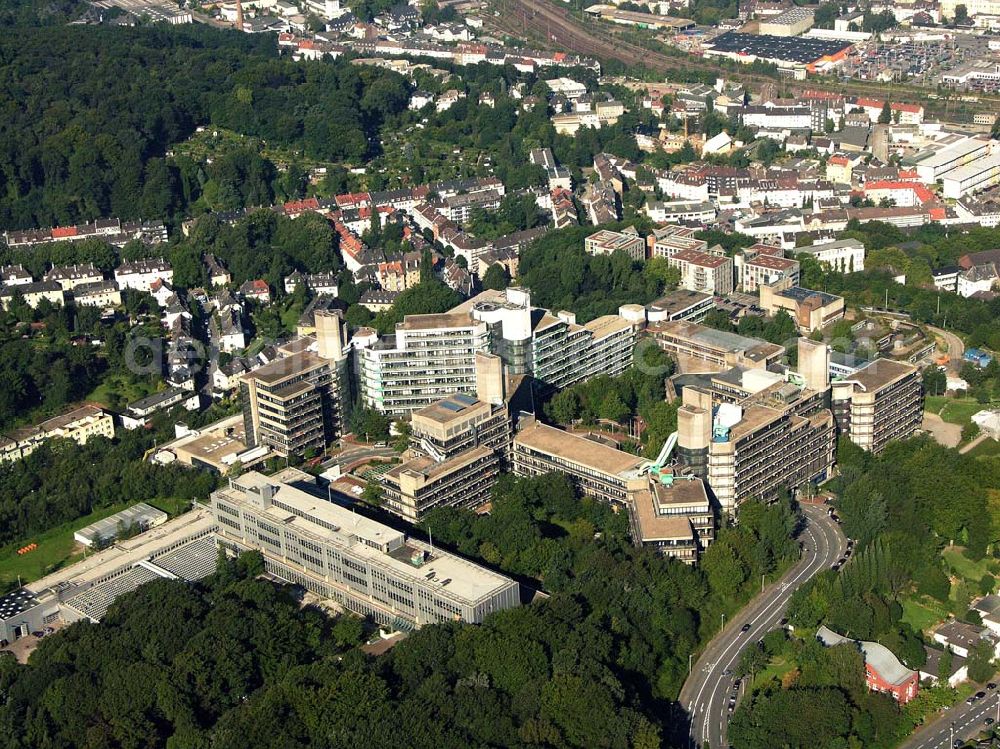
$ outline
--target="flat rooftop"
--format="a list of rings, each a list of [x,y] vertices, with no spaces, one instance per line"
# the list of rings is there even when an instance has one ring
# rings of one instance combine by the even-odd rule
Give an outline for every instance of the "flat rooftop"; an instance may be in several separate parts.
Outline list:
[[[269,363],[243,376],[247,380],[253,379],[266,385],[274,385],[290,377],[316,369],[328,363],[328,361],[312,351],[303,350]]]
[[[515,436],[515,443],[552,456],[558,457],[583,467],[591,468],[606,474],[625,477],[637,473],[648,461],[638,457],[579,435],[537,422],[523,429]]]
[[[448,474],[468,464],[493,455],[493,450],[484,446],[478,446],[461,452],[446,460],[439,462],[428,456],[422,456],[398,465],[389,470],[385,475],[397,480],[399,476],[408,472],[424,475],[431,480]]]
[[[414,330],[449,328],[465,328],[472,327],[478,324],[467,312],[452,312],[433,314],[407,315],[402,323],[398,323],[396,328],[409,331]]]
[[[875,391],[917,371],[917,367],[908,363],[883,358],[879,358],[853,374],[848,379],[859,383],[865,391]]]
[[[779,296],[793,300],[800,304],[811,298],[819,298],[823,306],[831,304],[843,298],[828,293],[797,286],[793,286],[778,292]]]
[[[699,292],[683,289],[678,289],[666,296],[656,300],[647,306],[648,310],[663,312],[669,315],[675,314],[707,301],[711,301],[715,297]]]
[[[474,396],[464,393],[455,393],[414,412],[412,418],[418,421],[429,421],[442,425],[446,425],[454,421],[467,419],[471,414],[485,410],[488,414],[491,406],[480,401]]]
[[[134,524],[139,525],[144,525],[155,522],[164,522],[168,517],[166,513],[145,503],[139,503],[135,505],[85,527],[75,533],[75,537],[86,538],[91,542],[98,541],[116,536],[120,527],[128,528]]]
[[[116,541],[114,545],[67,567],[62,568],[26,586],[28,590],[40,596],[46,590],[62,586],[79,586],[88,585],[126,567],[130,567],[168,548],[200,535],[207,534],[216,528],[215,520],[207,509],[197,508],[150,530],[128,539]]]
[[[617,315],[606,315],[594,319],[584,324],[584,328],[591,332],[595,339],[599,339],[626,330],[631,329],[631,323]]]
[[[213,466],[223,466],[223,458],[230,455],[241,453],[247,450],[245,439],[245,428],[242,414],[237,414],[198,430],[198,434],[190,434],[164,445],[160,450],[169,450],[178,453],[183,453],[191,458]]]
[[[832,56],[853,46],[853,42],[807,37],[788,37],[742,33],[729,31],[719,36],[705,46],[715,51],[739,55],[806,64],[812,63],[826,56]]]
[[[279,476],[267,477],[257,472],[250,472],[233,481],[245,486],[273,485],[277,489],[273,499],[291,510],[272,504],[266,511],[254,510],[275,523],[289,525],[299,532],[340,548],[349,548],[352,554],[370,559],[379,566],[390,569],[397,575],[425,584],[431,571],[435,572],[434,580],[448,580],[447,593],[471,604],[511,584],[509,578],[417,540],[406,538],[404,533],[281,481]],[[236,504],[250,504],[243,493],[230,487],[218,490],[221,497]],[[418,567],[409,562],[410,551],[423,551],[428,560]],[[392,553],[380,551],[384,545],[398,550]],[[367,542],[357,543],[357,539],[366,539],[380,548],[373,547]]]
[[[704,347],[714,349],[721,353],[742,353],[747,359],[758,361],[779,355],[784,351],[784,347],[758,339],[744,336],[728,331],[722,331],[706,326],[684,321],[657,322],[649,327],[651,331],[682,339]]]

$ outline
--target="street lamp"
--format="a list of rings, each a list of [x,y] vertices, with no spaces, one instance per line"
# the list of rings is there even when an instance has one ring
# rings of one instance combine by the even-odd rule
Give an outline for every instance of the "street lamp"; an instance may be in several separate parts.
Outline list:
[[[688,663],[689,667],[688,671],[690,676],[690,674],[692,669],[692,662],[693,654],[689,652]],[[1000,714],[1000,699],[998,699],[998,714]]]
[[[724,630],[725,622],[725,616],[724,612],[721,616],[721,629]]]

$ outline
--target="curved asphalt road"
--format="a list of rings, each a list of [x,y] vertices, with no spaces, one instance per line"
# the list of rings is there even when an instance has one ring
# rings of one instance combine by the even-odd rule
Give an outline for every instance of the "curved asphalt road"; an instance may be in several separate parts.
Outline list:
[[[802,504],[805,525],[799,537],[803,547],[802,559],[778,581],[770,586],[725,624],[725,628],[710,642],[695,664],[678,698],[691,719],[691,746],[700,749],[705,741],[714,749],[726,747],[726,733],[729,716],[728,701],[733,689],[734,677],[725,673],[737,667],[743,648],[756,642],[777,626],[784,614],[789,598],[799,586],[823,570],[832,566],[842,555],[845,548],[845,540],[836,523],[827,516],[827,506]],[[752,626],[745,634],[740,630],[747,622]]]

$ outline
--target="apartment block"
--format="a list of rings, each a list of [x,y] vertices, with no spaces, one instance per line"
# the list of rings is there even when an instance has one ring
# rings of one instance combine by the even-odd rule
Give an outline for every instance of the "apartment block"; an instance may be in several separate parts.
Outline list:
[[[141,291],[150,291],[153,283],[157,281],[172,283],[173,279],[173,271],[171,265],[162,258],[157,259],[143,259],[132,262],[125,262],[114,270],[115,280],[121,289],[131,288]]]
[[[585,251],[591,255],[609,255],[616,251],[622,251],[638,262],[645,258],[645,240],[634,231],[619,232],[608,230],[601,230],[587,237],[585,241]]]
[[[695,237],[695,230],[687,227],[675,226],[667,226],[654,230],[650,240],[652,244],[651,255],[655,257],[669,258],[678,252],[685,250],[691,250],[703,252],[708,252],[708,243]]]
[[[281,357],[243,376],[240,386],[243,406],[247,447],[266,446],[281,456],[298,455],[309,449],[321,450],[341,434],[349,389],[346,348],[346,326],[340,314],[329,311],[316,311],[315,318],[317,331],[315,339],[305,338],[297,339],[280,351]]]
[[[93,435],[114,439],[114,421],[112,415],[99,407],[88,404],[42,422],[36,425],[18,429],[0,437],[0,462],[16,460],[27,456],[49,439],[58,438],[70,439],[81,445],[85,444]]]
[[[679,270],[681,276],[680,287],[693,291],[721,296],[731,293],[734,287],[734,267],[732,258],[694,250],[679,250],[668,257],[669,266]]]
[[[660,477],[646,476],[632,482],[628,496],[628,505],[631,535],[634,545],[651,547],[665,557],[676,559],[690,565],[696,564],[700,553],[714,540],[716,521],[715,513],[703,481],[696,477],[667,474]]]
[[[44,280],[58,283],[64,291],[70,291],[82,284],[90,284],[100,282],[104,280],[103,272],[96,268],[90,263],[85,264],[77,264],[66,266],[54,267],[45,274]]]
[[[582,493],[600,500],[622,506],[626,506],[629,482],[639,478],[648,461],[589,438],[546,425],[532,419],[522,419],[522,427],[515,436],[513,454],[514,473],[521,476],[537,476],[556,471],[564,473]]]
[[[923,397],[922,380],[919,368],[912,364],[886,359],[877,359],[848,377],[832,384],[831,403],[838,430],[864,449],[876,453],[881,452],[889,441],[908,438],[921,426],[923,411]]]
[[[844,273],[864,271],[865,246],[857,239],[845,239],[831,242],[817,243],[807,246],[795,248],[794,253],[798,255],[805,254],[810,256],[822,264]]]
[[[800,263],[796,260],[775,255],[759,254],[743,261],[741,265],[740,276],[740,284],[745,293],[756,293],[759,287],[787,280],[793,286],[798,285],[800,277]]]
[[[218,536],[221,546],[235,552],[252,549],[262,552],[267,572],[339,603],[349,610],[395,627],[410,629],[445,620],[480,623],[488,614],[520,605],[519,585],[514,580],[418,540],[313,494],[312,476],[293,469],[269,478],[255,471],[239,476],[211,495],[211,510],[219,525]]]

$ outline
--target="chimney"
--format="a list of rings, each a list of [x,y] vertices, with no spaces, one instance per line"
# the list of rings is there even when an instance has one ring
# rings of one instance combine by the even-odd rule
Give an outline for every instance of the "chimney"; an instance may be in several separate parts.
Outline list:
[[[505,398],[504,372],[503,361],[499,356],[481,352],[477,352],[475,357],[476,379],[476,391],[477,397],[480,401],[494,405],[501,405]]]
[[[345,342],[344,323],[340,311],[317,310],[314,314],[319,357],[339,361],[344,360],[344,350]]]
[[[243,32],[244,30],[244,17],[242,5],[240,0],[236,0],[236,27],[238,31]]]

